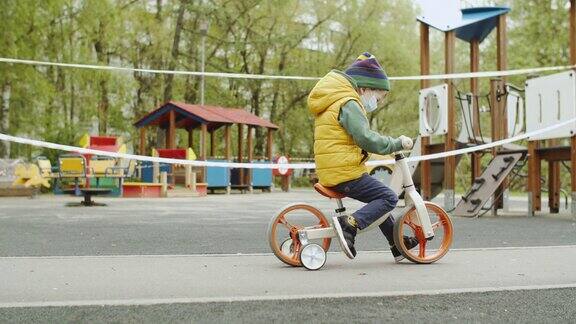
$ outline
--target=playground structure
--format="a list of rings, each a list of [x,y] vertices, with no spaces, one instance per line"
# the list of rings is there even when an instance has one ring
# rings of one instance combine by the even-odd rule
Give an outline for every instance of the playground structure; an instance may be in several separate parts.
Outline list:
[[[54,168],[50,160],[42,156],[36,157],[33,163],[26,163],[22,162],[16,165],[14,172],[15,179],[12,183],[13,191],[19,188],[33,188],[37,190],[41,187],[52,188],[51,182],[54,182],[54,192],[81,195],[85,197],[84,205],[97,205],[90,200],[92,195],[101,195],[114,193],[122,197],[122,180],[130,175],[133,168],[121,166],[118,159],[94,156],[90,154],[74,154],[63,154],[58,157],[58,166]],[[119,138],[113,137],[84,135],[79,142],[81,147],[104,151],[126,153],[126,147]]]
[[[113,136],[97,136],[86,134],[80,139],[79,143],[80,147],[109,152],[126,153],[126,145],[123,143],[122,138]],[[90,154],[84,154],[88,160],[92,155]]]
[[[493,29],[497,28],[497,70],[506,70],[506,15],[510,9],[505,7],[490,7],[488,8],[473,8],[463,9],[461,18],[456,24],[448,25],[443,21],[431,19],[423,16],[418,17],[420,24],[420,49],[421,75],[430,75],[430,57],[429,28],[432,27],[444,33],[445,74],[455,73],[455,43],[456,37],[470,44],[470,60],[471,72],[479,71],[480,53],[480,44],[490,33]],[[455,102],[455,93],[452,81],[448,79],[445,85],[441,85],[431,89],[429,80],[421,80],[421,93],[420,102],[426,101],[430,105],[439,100],[444,102],[445,112],[442,116],[440,127],[434,129],[421,122],[420,132],[422,136],[421,151],[423,155],[445,151],[451,151],[457,149],[456,135]],[[452,156],[444,159],[444,183],[445,209],[452,209],[455,205],[454,195],[456,166],[456,157]],[[491,127],[493,140],[502,139],[503,135],[502,131],[507,125],[504,118],[494,118],[502,108],[502,101],[493,99],[491,113],[492,117]],[[432,191],[431,184],[431,161],[422,161],[421,166],[421,189],[424,199],[430,199]],[[480,135],[479,110],[477,106],[472,108],[472,132],[474,136]],[[481,168],[479,154],[472,154],[472,179],[478,178]],[[472,78],[470,85],[472,96],[478,95],[479,89],[477,78]],[[492,80],[491,85],[491,93],[496,94],[496,86],[502,84],[503,80]],[[431,136],[444,136],[443,143],[431,144]],[[427,109],[426,114],[430,116],[432,111]],[[492,152],[496,156],[496,149]],[[436,93],[440,91],[442,95]]]
[[[165,131],[165,147],[155,149],[159,156],[183,159],[192,159],[194,143],[194,134],[196,130],[200,130],[198,159],[204,161],[213,161],[228,162],[233,161],[231,137],[232,126],[236,125],[238,133],[238,141],[236,162],[259,163],[272,163],[273,133],[279,127],[272,123],[242,109],[226,108],[206,105],[202,106],[171,101],[162,105],[133,124],[140,129],[140,154],[145,155],[147,150],[146,139],[146,129],[151,126],[157,126]],[[228,194],[232,188],[251,192],[255,189],[270,190],[272,186],[272,169],[255,169],[216,167],[194,168],[196,178],[191,181],[200,184],[206,183],[207,190],[225,189]],[[253,155],[254,130],[257,126],[267,129],[266,142],[266,155],[259,158]],[[188,139],[187,148],[176,148],[176,132],[177,128],[187,130]],[[216,134],[223,127],[224,149],[223,159],[217,155]],[[175,166],[159,166],[163,170],[172,175],[170,182],[175,184],[178,178],[178,171],[171,169]],[[155,182],[155,176],[146,177],[147,181]],[[210,151],[208,152],[208,136],[210,136]],[[244,126],[248,127],[244,136]]]
[[[174,188],[176,182],[181,182],[176,178],[181,178],[181,172],[183,168],[185,170],[184,181],[185,187],[196,192],[200,191],[204,194],[206,185],[205,183],[197,183],[196,180],[195,174],[193,175],[191,165],[171,165],[146,162],[141,165],[143,165],[141,178],[144,182],[153,183],[159,177],[159,173],[161,170],[167,173],[169,180],[166,180],[171,184],[171,188]],[[195,154],[191,148],[183,149],[156,149],[152,148],[152,157],[171,158],[185,160],[196,160],[197,158]],[[152,166],[152,168],[146,167],[148,166]]]
[[[470,78],[470,94],[457,93],[452,81],[448,79],[446,83],[432,87],[429,80],[421,80],[421,90],[419,99],[421,150],[422,155],[454,150],[460,147],[489,143],[523,133],[524,129],[528,132],[544,128],[576,116],[576,103],[574,70],[526,80],[525,90],[506,83],[506,77],[491,79],[488,103],[490,110],[490,138],[483,136],[480,123],[479,78]],[[504,206],[505,191],[509,184],[507,177],[518,163],[528,157],[529,214],[541,210],[541,160],[547,160],[549,164],[548,187],[550,213],[559,212],[560,188],[560,161],[571,161],[569,170],[576,170],[576,125],[569,125],[551,133],[529,138],[528,148],[517,145],[507,145],[492,148],[489,153],[494,157],[482,174],[481,155],[488,152],[471,152],[471,189],[456,207],[454,194],[457,157],[452,156],[437,160],[421,162],[416,174],[424,200],[438,193],[438,181],[439,168],[443,169],[441,180],[445,198],[445,208],[449,210],[455,208],[455,215],[476,216],[492,196],[493,213]],[[418,16],[420,24],[420,51],[421,75],[430,75],[430,56],[429,31],[430,26],[444,33],[445,74],[454,74],[456,37],[470,44],[470,72],[479,72],[480,44],[496,27],[496,52],[497,70],[507,70],[507,50],[506,15],[510,9],[505,7],[463,8],[461,20],[449,26],[444,21]],[[570,0],[570,65],[576,64],[576,0]],[[456,135],[456,103],[457,99],[462,110],[462,130]],[[576,214],[576,175],[571,171],[572,187],[572,214]],[[559,139],[570,138],[570,146],[559,146]],[[542,147],[542,141],[546,141],[546,147]]]
[[[111,192],[122,197],[123,179],[129,176],[127,165],[122,165],[123,160],[114,158],[95,156],[91,154],[83,154],[86,164],[86,173],[90,179],[86,181],[86,188],[105,186],[115,188]],[[109,152],[122,153],[126,153],[127,149],[121,137],[109,136],[96,136],[86,134],[81,138],[79,143],[81,147],[91,149]]]
[[[564,161],[570,161],[570,166],[572,194],[572,214],[576,215],[576,178],[574,174],[576,169],[576,124],[570,124],[554,131],[530,138],[528,143],[529,163],[529,212],[533,214],[541,209],[541,160],[547,160],[549,164],[548,177],[548,184],[549,208],[551,213],[558,213],[560,202],[560,163]],[[526,104],[528,112],[526,122],[527,131],[534,131],[576,117],[576,79],[573,70],[543,77],[526,80]],[[558,146],[561,139],[570,139],[570,146]],[[576,57],[571,57],[572,62],[576,62]],[[542,146],[542,141],[546,141],[546,147]],[[574,53],[571,46],[571,55]],[[575,41],[571,37],[571,42]]]

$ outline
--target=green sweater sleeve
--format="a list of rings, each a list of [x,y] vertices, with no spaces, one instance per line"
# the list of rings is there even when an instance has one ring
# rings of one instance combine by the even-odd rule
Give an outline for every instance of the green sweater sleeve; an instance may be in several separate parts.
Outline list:
[[[368,152],[384,155],[399,151],[402,149],[402,144],[400,139],[395,139],[391,137],[382,135],[370,129],[367,119],[361,110],[361,108],[356,101],[350,99],[341,109],[339,119],[341,125],[352,137],[359,147]]]

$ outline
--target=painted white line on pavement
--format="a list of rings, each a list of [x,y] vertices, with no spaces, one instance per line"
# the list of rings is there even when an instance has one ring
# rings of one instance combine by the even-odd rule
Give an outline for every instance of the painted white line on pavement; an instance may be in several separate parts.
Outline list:
[[[0,303],[0,308],[48,307],[94,306],[138,306],[170,304],[206,303],[225,302],[229,303],[234,302],[264,301],[287,300],[311,299],[328,298],[339,298],[381,297],[438,295],[447,294],[472,293],[496,292],[513,291],[576,288],[576,283],[572,284],[532,285],[523,286],[489,287],[448,289],[439,289],[415,291],[395,291],[363,293],[337,293],[315,294],[291,295],[278,295],[268,296],[264,295],[248,296],[197,298],[180,298],[146,299],[106,300],[64,301],[26,302]]]
[[[88,255],[76,256],[16,256],[0,257],[0,260],[21,259],[74,259],[86,259],[131,258],[172,258],[217,257],[269,256],[273,256],[273,253],[225,253],[221,254],[215,253],[213,254],[166,254],[126,255],[104,255],[92,256]],[[450,249],[450,252],[483,251],[514,250],[549,249],[548,248],[558,249],[565,248],[576,248],[576,245],[553,245],[549,246],[536,246],[506,247],[490,247],[468,248],[458,248]],[[365,251],[358,251],[358,254],[390,254],[390,251],[382,251],[369,250]],[[332,251],[327,254],[340,254],[341,252]]]

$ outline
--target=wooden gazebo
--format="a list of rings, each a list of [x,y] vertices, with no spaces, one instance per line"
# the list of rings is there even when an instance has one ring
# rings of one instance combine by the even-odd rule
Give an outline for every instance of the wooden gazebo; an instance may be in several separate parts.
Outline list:
[[[253,152],[253,130],[257,127],[267,128],[267,146],[265,159],[271,162],[273,153],[273,132],[278,126],[243,109],[218,107],[219,106],[195,105],[173,101],[169,101],[139,119],[134,125],[140,129],[140,154],[146,155],[146,130],[152,126],[159,127],[165,131],[165,149],[176,149],[176,129],[185,129],[188,134],[188,147],[193,148],[194,134],[198,129],[200,133],[200,148],[197,154],[199,160],[216,159],[216,131],[223,127],[224,131],[223,137],[225,145],[224,154],[224,161],[233,161],[231,146],[231,131],[233,125],[237,125],[238,137],[238,153],[236,161],[241,162],[250,162],[254,159]],[[240,181],[239,186],[250,186],[250,176],[251,170],[240,169]],[[207,148],[208,136],[210,136],[210,150],[208,155]],[[247,132],[244,136],[244,126],[247,126]],[[203,178],[206,179],[206,172],[203,172]],[[243,154],[247,148],[247,154]]]

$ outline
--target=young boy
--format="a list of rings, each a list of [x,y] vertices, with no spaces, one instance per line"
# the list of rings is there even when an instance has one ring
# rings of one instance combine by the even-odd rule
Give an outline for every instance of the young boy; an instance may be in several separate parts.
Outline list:
[[[334,224],[344,251],[351,260],[356,254],[354,243],[357,230],[365,228],[381,217],[395,208],[398,198],[392,190],[367,174],[365,163],[371,152],[384,155],[404,149],[410,149],[413,144],[411,139],[405,136],[395,139],[370,130],[366,113],[373,112],[383,100],[390,89],[389,81],[382,67],[374,56],[367,52],[358,57],[356,61],[343,72],[332,70],[315,85],[308,98],[308,107],[315,117],[314,148],[317,175],[320,184],[367,204],[349,216],[343,216]],[[379,226],[390,245],[391,251],[396,261],[403,260],[402,256],[394,245],[392,232],[394,221],[391,216]],[[417,239],[405,236],[404,241],[409,250],[418,244]]]

